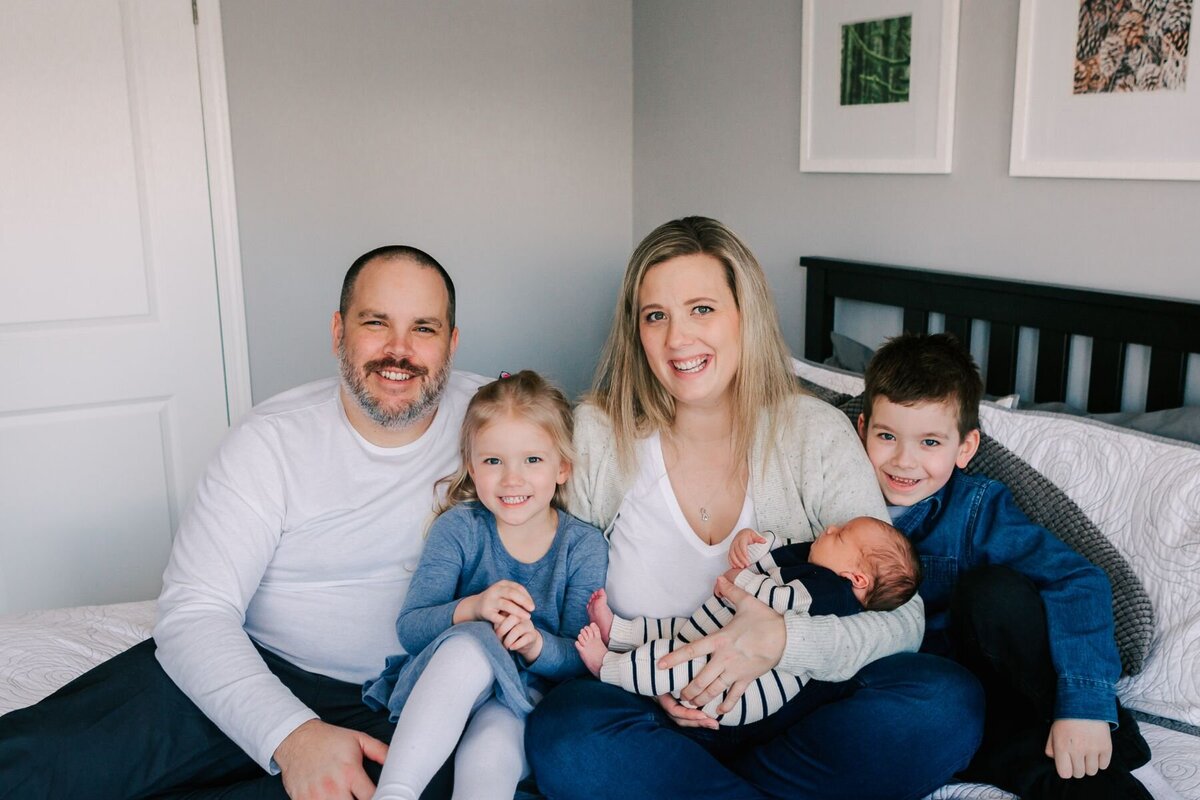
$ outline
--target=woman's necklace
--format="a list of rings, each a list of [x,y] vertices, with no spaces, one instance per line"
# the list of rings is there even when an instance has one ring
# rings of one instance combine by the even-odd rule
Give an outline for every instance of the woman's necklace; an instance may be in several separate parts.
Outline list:
[[[728,514],[737,499],[734,495],[743,495],[745,488],[746,477],[743,465],[734,463],[732,441],[726,438],[728,449],[722,453],[714,453],[712,447],[690,447],[683,440],[669,433],[664,438],[664,461],[676,487],[676,498],[685,497],[701,501],[691,508],[698,508],[698,522],[707,530],[715,514]]]

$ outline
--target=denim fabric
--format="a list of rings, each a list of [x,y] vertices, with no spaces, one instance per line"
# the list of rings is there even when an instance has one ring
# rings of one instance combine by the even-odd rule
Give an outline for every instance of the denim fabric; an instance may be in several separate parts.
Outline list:
[[[973,568],[986,565],[1007,566],[1029,578],[1038,589],[1045,606],[1051,658],[1057,677],[1054,717],[1116,721],[1115,683],[1121,671],[1114,636],[1110,586],[1105,574],[1048,531],[1028,521],[1005,485],[985,477],[968,475],[957,469],[942,490],[916,504],[894,519],[895,526],[911,538],[921,559],[923,577],[919,592],[924,601],[927,619],[924,651],[945,654],[954,650],[946,631],[951,596],[960,577]]]
[[[983,709],[982,691],[972,674],[949,660],[925,654],[904,653],[874,661],[849,681],[838,683],[810,682],[803,693],[776,713],[754,724],[716,731],[677,727],[654,701],[590,679],[574,680],[555,689],[532,712],[526,727],[526,751],[542,791],[550,800],[713,797],[731,800],[774,798],[814,800],[918,799],[937,788],[968,763],[981,738]]]

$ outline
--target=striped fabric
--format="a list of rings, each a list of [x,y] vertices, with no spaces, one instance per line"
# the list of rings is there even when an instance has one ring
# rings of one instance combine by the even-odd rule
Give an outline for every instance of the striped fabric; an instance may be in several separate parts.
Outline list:
[[[713,595],[689,618],[614,618],[610,633],[609,650],[601,666],[600,680],[647,697],[668,693],[680,700],[681,691],[708,662],[707,656],[700,656],[666,670],[655,667],[658,659],[680,646],[697,640],[724,627],[733,616],[735,608]],[[731,711],[720,715],[716,709],[725,701],[725,692],[711,701],[702,709],[722,725],[733,726],[753,723],[775,712],[799,693],[808,678],[772,670],[753,682]],[[787,611],[807,612],[813,598],[800,580],[783,583],[779,569],[769,553],[746,569],[738,579],[738,584],[780,613]]]

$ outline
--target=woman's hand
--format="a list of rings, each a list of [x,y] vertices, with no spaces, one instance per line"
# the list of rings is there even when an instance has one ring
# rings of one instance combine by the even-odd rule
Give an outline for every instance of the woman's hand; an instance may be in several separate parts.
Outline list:
[[[720,728],[717,720],[709,716],[701,710],[685,707],[669,694],[663,694],[655,698],[662,708],[671,718],[678,727],[697,727],[715,729]]]
[[[501,623],[506,615],[528,620],[535,606],[530,594],[523,585],[512,581],[502,580],[493,584],[481,593],[463,598],[455,608],[452,619],[454,625],[463,622],[477,620],[490,622],[494,625]]]
[[[733,708],[751,682],[777,665],[783,654],[786,643],[786,628],[782,617],[761,601],[722,577],[717,580],[715,594],[732,602],[736,608],[735,616],[723,629],[673,651],[658,661],[658,668],[666,669],[702,655],[709,655],[709,662],[681,692],[682,699],[700,708],[724,692],[725,699],[717,711],[725,714]]]
[[[542,633],[535,627],[530,619],[525,619],[510,615],[504,615],[501,621],[493,624],[494,630],[506,649],[517,653],[522,656],[527,663],[535,662],[541,652],[543,645]]]

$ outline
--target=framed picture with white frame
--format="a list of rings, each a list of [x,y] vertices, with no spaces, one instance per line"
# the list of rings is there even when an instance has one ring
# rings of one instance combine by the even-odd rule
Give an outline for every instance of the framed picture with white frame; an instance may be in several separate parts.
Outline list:
[[[804,172],[945,173],[951,172],[960,0],[803,0],[800,170]]]
[[[1192,22],[1193,0],[1147,0],[1138,10],[1113,0],[1021,0],[1020,9],[1009,173],[1014,176],[1174,180],[1200,180],[1200,85],[1187,86],[1200,80],[1200,75],[1188,74],[1188,47]]]

